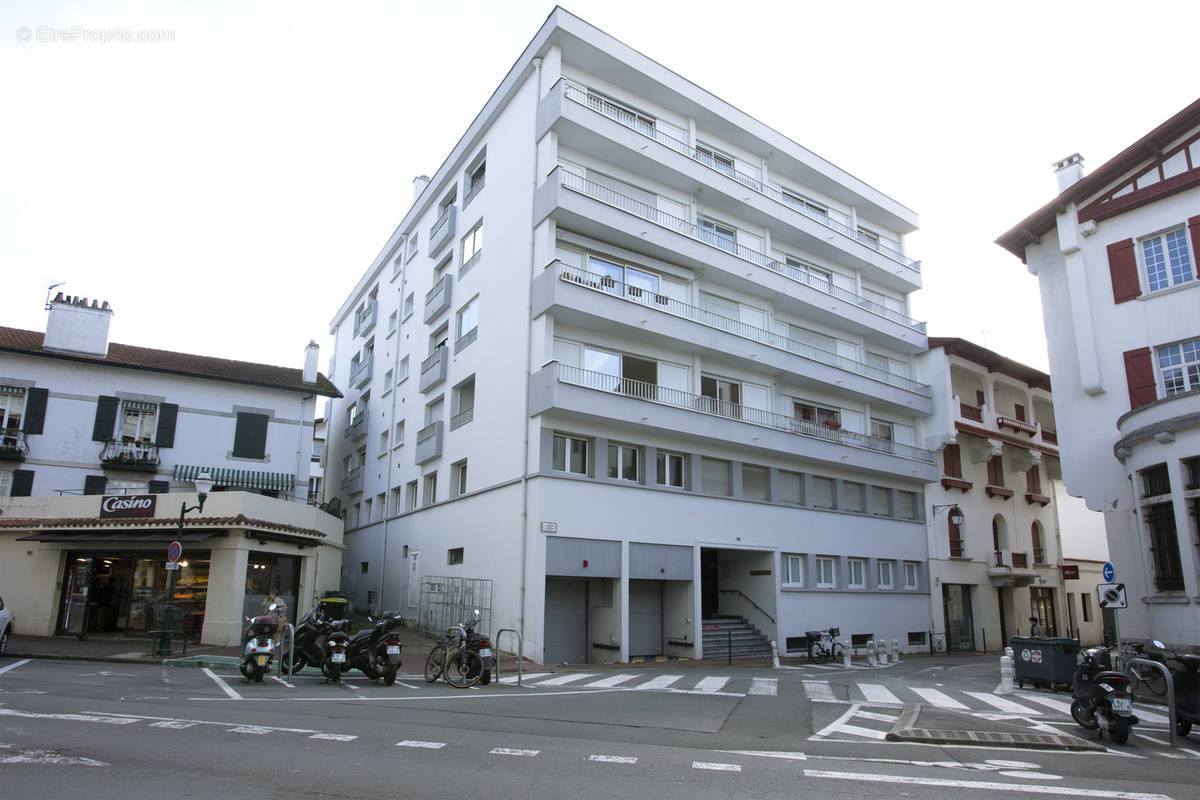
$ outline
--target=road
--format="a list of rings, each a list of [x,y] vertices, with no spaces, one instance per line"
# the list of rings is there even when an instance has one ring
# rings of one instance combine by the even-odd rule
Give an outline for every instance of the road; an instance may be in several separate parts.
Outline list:
[[[1085,735],[1060,708],[1064,696],[1032,691],[996,696],[996,659],[974,659],[956,665],[917,660],[874,670],[811,666],[784,668],[662,664],[640,669],[575,670],[527,674],[521,687],[505,681],[462,691],[403,672],[394,687],[384,687],[352,672],[340,685],[328,685],[314,672],[247,685],[234,669],[203,670],[137,664],[0,660],[0,785],[5,798],[142,797],[386,798],[439,797],[467,792],[492,797],[570,796],[787,797],[816,793],[839,798],[915,797],[954,800],[1011,796],[1193,800],[1199,797],[1200,738],[1195,736],[1170,749],[1160,709],[1138,708],[1144,720],[1129,745],[1089,753],[890,742],[884,738],[905,704],[921,703],[981,724],[997,720],[1029,729]]]

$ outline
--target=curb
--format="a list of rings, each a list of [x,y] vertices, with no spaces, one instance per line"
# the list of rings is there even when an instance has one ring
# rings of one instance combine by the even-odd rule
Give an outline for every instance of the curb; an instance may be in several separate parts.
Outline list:
[[[887,741],[950,745],[985,746],[1002,745],[1027,749],[1069,751],[1105,751],[1105,746],[1067,734],[1029,733],[1001,731],[987,731],[916,727],[916,723],[923,706],[919,704],[911,704],[904,707],[891,731],[886,734]]]

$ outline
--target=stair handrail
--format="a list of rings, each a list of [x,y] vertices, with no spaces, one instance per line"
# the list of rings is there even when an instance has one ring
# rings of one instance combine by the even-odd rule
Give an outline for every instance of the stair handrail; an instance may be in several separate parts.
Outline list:
[[[776,619],[739,589],[719,589],[718,593],[731,593],[739,595],[768,619],[772,624],[776,624]]]

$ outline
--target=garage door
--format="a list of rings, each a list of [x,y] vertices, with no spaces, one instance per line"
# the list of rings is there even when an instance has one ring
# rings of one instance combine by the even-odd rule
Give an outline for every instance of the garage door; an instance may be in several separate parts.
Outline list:
[[[632,580],[629,583],[629,602],[630,656],[654,656],[663,654],[662,635],[662,581]]]
[[[571,664],[588,663],[587,634],[587,584],[586,580],[547,577],[546,582],[544,664]]]

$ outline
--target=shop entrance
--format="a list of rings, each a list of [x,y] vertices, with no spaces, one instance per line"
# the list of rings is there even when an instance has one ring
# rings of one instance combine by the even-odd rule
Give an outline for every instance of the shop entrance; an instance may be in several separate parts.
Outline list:
[[[975,651],[975,643],[972,617],[970,585],[952,584],[943,583],[943,603],[947,651]]]

